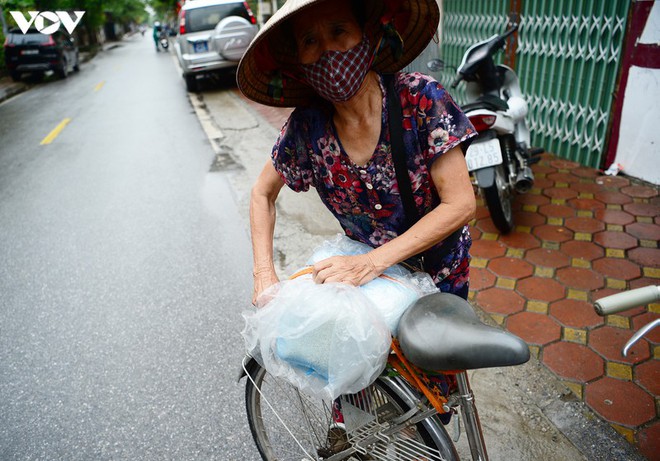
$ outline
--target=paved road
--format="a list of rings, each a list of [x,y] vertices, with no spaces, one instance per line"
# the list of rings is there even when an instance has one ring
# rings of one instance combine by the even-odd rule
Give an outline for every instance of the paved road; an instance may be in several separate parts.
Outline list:
[[[238,212],[224,172],[208,172],[214,154],[188,100],[183,83],[168,53],[155,54],[150,38],[137,36],[102,54],[66,80],[46,82],[0,105],[0,356],[0,459],[133,460],[243,460],[258,459],[245,423],[241,385],[235,384],[243,348],[239,333],[242,322],[240,314],[250,296],[250,251],[244,222]],[[64,126],[48,145],[39,145],[56,126]]]

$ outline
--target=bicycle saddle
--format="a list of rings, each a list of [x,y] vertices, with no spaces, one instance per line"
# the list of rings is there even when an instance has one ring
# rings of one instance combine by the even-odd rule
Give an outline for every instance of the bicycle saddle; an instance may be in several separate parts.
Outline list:
[[[408,360],[415,365],[423,369],[440,371],[461,370],[518,365],[527,362],[530,357],[529,347],[521,339],[498,328],[489,326],[481,322],[469,303],[456,295],[445,293],[435,293],[418,299],[402,316],[399,325],[398,338],[401,349]]]

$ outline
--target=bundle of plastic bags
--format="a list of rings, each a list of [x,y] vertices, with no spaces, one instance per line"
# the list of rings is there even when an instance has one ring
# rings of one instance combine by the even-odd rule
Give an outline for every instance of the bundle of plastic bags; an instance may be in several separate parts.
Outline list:
[[[282,282],[270,288],[260,299],[268,301],[255,310],[244,313],[246,324],[242,333],[249,353],[274,376],[281,377],[308,394],[330,401],[342,394],[356,393],[372,383],[385,367],[393,334],[405,309],[421,296],[438,290],[428,274],[413,274],[398,265],[390,268],[380,277],[360,287],[337,283],[316,284],[309,273],[303,269],[296,278]],[[343,236],[339,236],[317,248],[307,264],[311,265],[328,257],[340,255],[353,255],[367,253],[372,248]]]

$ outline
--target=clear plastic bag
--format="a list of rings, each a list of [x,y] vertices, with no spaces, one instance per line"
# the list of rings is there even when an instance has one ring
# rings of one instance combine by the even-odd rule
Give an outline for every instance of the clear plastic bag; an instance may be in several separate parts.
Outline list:
[[[394,265],[387,269],[383,275],[360,287],[360,289],[374,304],[383,317],[392,334],[396,336],[399,319],[410,305],[420,297],[438,291],[430,275],[422,272],[411,272],[400,265]],[[373,249],[367,245],[353,240],[339,233],[334,239],[323,242],[313,253],[307,263],[312,265],[324,259],[334,256],[347,256],[365,254]]]
[[[271,288],[271,301],[264,307],[245,314],[246,326],[242,333],[245,339],[248,351],[270,374],[287,380],[302,391],[325,400],[333,400],[342,394],[355,393],[369,385],[384,369],[391,342],[391,335],[382,318],[371,302],[358,288],[344,284],[332,283],[319,285],[307,278],[284,281]]]
[[[391,342],[391,335],[396,333],[399,320],[407,308],[421,296],[438,291],[431,278],[426,273],[412,273],[401,266],[397,265],[387,269],[383,275],[360,287],[337,283],[317,284],[313,281],[310,268],[302,269],[289,280],[279,283],[267,290],[258,300],[259,309],[244,313],[246,325],[242,333],[249,353],[272,375],[283,378],[308,394],[331,400],[342,394],[355,393],[372,383],[385,366]],[[325,242],[314,251],[308,262],[309,266],[329,257],[357,255],[369,252],[372,248],[339,234],[335,239]]]

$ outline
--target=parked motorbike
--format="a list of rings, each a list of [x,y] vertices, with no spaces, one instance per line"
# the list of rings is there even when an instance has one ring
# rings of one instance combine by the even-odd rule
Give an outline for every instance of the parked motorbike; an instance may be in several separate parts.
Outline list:
[[[451,87],[455,88],[462,80],[466,82],[467,103],[461,107],[478,132],[478,136],[469,147],[466,156],[466,162],[489,210],[492,221],[501,233],[509,233],[514,227],[512,203],[515,193],[526,193],[533,187],[534,177],[530,165],[539,160],[538,156],[545,151],[541,148],[531,148],[529,131],[525,119],[528,113],[528,105],[521,91],[518,77],[512,69],[504,65],[494,63],[493,56],[504,48],[507,38],[517,30],[517,24],[501,35],[497,35],[471,46],[465,53]]]

